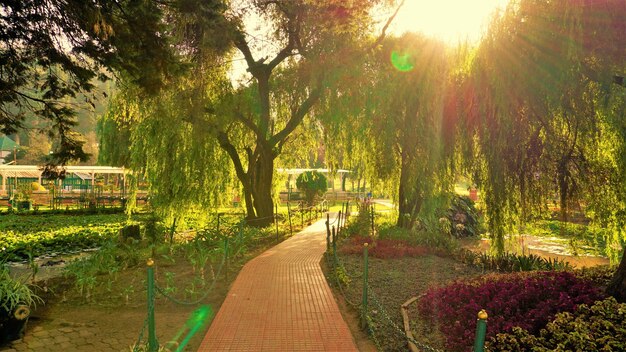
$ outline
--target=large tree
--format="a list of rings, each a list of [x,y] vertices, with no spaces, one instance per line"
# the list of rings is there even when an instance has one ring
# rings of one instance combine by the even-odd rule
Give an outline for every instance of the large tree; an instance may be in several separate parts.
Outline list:
[[[483,161],[471,165],[483,188],[490,231],[497,250],[502,252],[504,234],[516,223],[521,224],[530,219],[533,211],[541,210],[552,197],[553,192],[558,195],[561,221],[567,221],[572,204],[581,208],[592,221],[592,226],[602,227],[614,259],[624,238],[623,219],[625,195],[620,179],[624,173],[623,154],[624,88],[623,84],[625,44],[623,19],[626,14],[624,1],[582,2],[532,0],[520,0],[512,3],[500,18],[495,20],[475,56],[469,78],[460,88],[459,110],[464,116],[466,149]],[[623,287],[625,274],[621,265],[619,281],[611,287]]]
[[[73,98],[80,95],[86,100],[85,104],[93,104],[94,95],[98,93],[94,88],[95,79],[105,80],[111,72],[125,72],[135,82],[151,92],[157,91],[174,67],[175,60],[164,37],[157,34],[164,31],[161,7],[157,1],[130,1],[32,0],[20,1],[2,0],[0,4],[0,132],[10,134],[18,131],[29,116],[37,117],[53,139],[55,151],[49,163],[62,164],[74,159],[85,160],[88,156],[82,148],[85,140],[75,131],[77,106]]]
[[[173,42],[189,65],[189,72],[180,77],[189,91],[194,93],[187,96],[187,103],[179,105],[180,117],[191,123],[192,127],[203,131],[213,137],[232,162],[235,173],[242,186],[249,221],[259,225],[271,223],[273,214],[272,190],[276,160],[323,95],[341,76],[342,68],[351,65],[353,59],[377,44],[384,35],[388,22],[377,40],[371,39],[372,25],[369,12],[378,1],[359,0],[347,3],[335,0],[317,1],[249,1],[234,3],[221,9],[220,21],[206,21],[203,10],[215,14],[217,9],[204,7],[201,1],[187,0],[187,7],[169,8]],[[222,75],[217,81],[225,83],[216,88],[215,69],[226,65],[231,61],[244,61],[247,72],[239,83],[230,88]],[[232,48],[232,56],[216,55],[215,45]],[[258,33],[247,33],[256,30],[245,23],[259,21]],[[217,94],[220,99],[206,99]],[[180,83],[173,83],[173,87],[180,87]],[[206,76],[214,77],[207,81]]]

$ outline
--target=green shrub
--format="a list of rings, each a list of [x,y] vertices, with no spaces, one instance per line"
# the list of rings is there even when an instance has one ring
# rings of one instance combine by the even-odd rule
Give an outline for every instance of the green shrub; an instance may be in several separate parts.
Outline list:
[[[309,205],[312,205],[314,202],[316,197],[323,195],[326,191],[328,187],[326,177],[322,174],[316,171],[306,171],[299,175],[296,180],[296,185],[298,189],[304,191],[306,200]]]
[[[580,305],[574,313],[560,313],[536,336],[521,328],[514,328],[511,333],[499,334],[487,343],[487,351],[534,351],[538,352],[557,351],[583,351],[587,352],[600,351],[626,351],[626,304],[620,304],[614,298],[610,297],[590,305]]]
[[[478,236],[483,230],[480,217],[474,205],[474,203],[469,197],[455,195],[452,199],[450,206],[446,213],[446,217],[450,222],[450,232],[454,237],[459,238]]]
[[[493,337],[499,332],[510,332],[515,327],[522,327],[532,332],[538,332],[560,312],[573,311],[581,304],[588,304],[605,297],[596,287],[568,272],[539,272],[535,273],[520,273],[492,276],[457,282],[441,288],[430,288],[418,302],[418,310],[427,321],[438,326],[440,331],[446,336],[446,346],[448,351],[466,351],[475,336],[476,312],[484,309],[489,313],[487,337]]]
[[[354,235],[363,236],[369,236],[371,233],[371,223],[370,212],[366,211],[360,211],[356,217],[351,217],[347,225],[342,231],[349,236],[356,236]]]
[[[587,267],[575,271],[576,275],[586,280],[593,282],[600,287],[607,287],[614,275],[617,267],[606,265],[599,265],[601,266]]]
[[[456,254],[457,259],[469,265],[485,270],[505,272],[532,271],[536,271],[541,270],[545,271],[568,270],[572,269],[571,265],[564,260],[556,258],[544,258],[534,254],[517,254],[508,252],[501,255],[493,255],[486,253],[476,253],[466,249],[461,249]]]

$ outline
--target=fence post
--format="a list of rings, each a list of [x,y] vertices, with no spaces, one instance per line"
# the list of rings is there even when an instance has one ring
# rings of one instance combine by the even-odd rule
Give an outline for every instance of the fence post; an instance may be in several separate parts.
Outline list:
[[[304,226],[304,209],[302,206],[300,210],[301,218],[301,227],[303,230]]]
[[[340,210],[338,214],[338,218],[337,231],[337,236],[338,238],[341,231],[341,223],[342,215],[342,211]]]
[[[147,259],[147,279],[148,321],[148,348],[149,352],[154,352],[158,351],[158,342],[156,336],[155,316],[154,307],[155,292],[154,275],[154,262],[152,258]]]
[[[225,237],[224,240],[224,267],[225,271],[224,275],[226,282],[228,279],[228,259],[229,261],[228,254],[229,249],[228,246],[228,237]]]
[[[277,243],[279,241],[278,236],[279,238],[278,229],[278,217],[277,219],[278,211],[278,205],[276,202],[275,207],[274,218],[276,230],[276,239]]]
[[[487,321],[488,315],[485,310],[481,310],[478,314],[476,333],[476,337],[475,339],[473,352],[484,352],[484,347],[487,325]]]
[[[336,234],[335,227],[333,224],[332,229],[332,241],[333,253],[333,257],[336,261]]]
[[[375,218],[374,211],[374,207],[372,204],[371,209],[371,225],[372,237],[374,234],[374,226]]]
[[[368,299],[368,245],[367,241],[364,245],[364,249],[363,253],[364,257],[363,285],[362,307],[361,318],[361,323],[363,328],[367,326],[367,321]]]
[[[289,200],[287,203],[288,213],[288,215],[290,231],[290,235],[293,235],[292,222],[291,218],[290,205]]]
[[[327,250],[327,254],[330,250],[330,234],[331,236],[330,228],[329,215],[327,212],[327,218],[325,223],[326,225],[327,234],[326,238]]]

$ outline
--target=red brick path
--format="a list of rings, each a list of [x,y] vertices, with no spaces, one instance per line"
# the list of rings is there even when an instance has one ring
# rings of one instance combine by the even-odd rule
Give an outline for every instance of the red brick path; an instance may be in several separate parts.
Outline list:
[[[319,264],[326,247],[325,220],[320,220],[308,228],[250,261],[242,268],[227,297],[209,329],[198,351],[358,351],[349,330],[340,313],[331,291],[327,284]]]

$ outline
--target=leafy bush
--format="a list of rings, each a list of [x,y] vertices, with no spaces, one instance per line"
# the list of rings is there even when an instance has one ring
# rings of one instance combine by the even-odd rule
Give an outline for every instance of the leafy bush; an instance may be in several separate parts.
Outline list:
[[[501,255],[493,255],[486,253],[476,253],[466,249],[462,249],[457,252],[457,258],[461,261],[469,265],[485,270],[505,272],[532,271],[536,271],[540,270],[544,271],[567,270],[573,269],[568,262],[557,258],[545,258],[532,254],[525,254],[505,253]]]
[[[305,193],[306,200],[309,205],[311,205],[314,203],[315,197],[323,195],[326,191],[328,187],[326,177],[322,174],[316,171],[305,171],[297,177],[296,181],[296,185],[299,190],[303,190]]]
[[[15,279],[11,276],[8,268],[4,263],[0,263],[0,310],[4,310],[6,312],[12,312],[18,305],[23,304],[29,306],[33,306],[37,303],[43,303],[43,300],[33,292],[30,286],[19,280]],[[0,328],[2,327],[1,320],[0,322]]]
[[[477,312],[484,308],[490,316],[487,336],[491,337],[500,332],[510,332],[514,327],[518,326],[533,333],[537,332],[559,312],[573,312],[579,304],[590,304],[604,296],[592,283],[583,280],[568,272],[538,272],[534,273],[520,273],[497,276],[490,276],[463,282],[457,282],[442,288],[429,289],[419,302],[418,309],[425,318],[438,326],[443,335],[447,336],[446,346],[449,351],[466,351],[474,338]]]
[[[488,342],[486,347],[487,351],[508,351],[512,352],[531,351],[541,352],[556,351],[626,351],[626,304],[620,304],[614,298],[610,297],[589,306],[585,304],[580,305],[574,313],[565,312],[557,314],[554,320],[546,325],[537,336],[522,328],[515,328],[509,333],[499,334]]]
[[[368,236],[371,232],[371,222],[370,213],[366,211],[360,211],[356,217],[350,217],[350,220],[347,225],[342,231],[342,233],[346,233],[349,236]]]
[[[386,217],[382,223],[378,227],[378,238],[403,241],[407,242],[411,246],[423,246],[435,249],[436,252],[441,253],[445,252],[452,253],[458,245],[457,241],[453,238],[439,231],[431,231],[427,229],[408,229],[396,226],[394,219]]]
[[[607,287],[614,275],[616,270],[616,267],[605,265],[599,265],[601,266],[588,267],[582,268],[575,271],[575,274],[585,280],[593,282],[596,286],[601,287]]]
[[[450,232],[454,237],[459,238],[478,236],[483,230],[480,219],[480,216],[477,211],[472,200],[468,197],[455,195],[452,199],[450,206],[446,213],[446,217],[449,221],[451,226]]]
[[[133,245],[129,245],[111,240],[103,243],[101,248],[90,255],[70,261],[63,270],[64,276],[73,280],[75,286],[80,290],[82,295],[89,301],[92,293],[97,286],[104,284],[110,289],[111,280],[121,271],[127,268],[137,266],[141,261],[142,254],[139,248]]]

